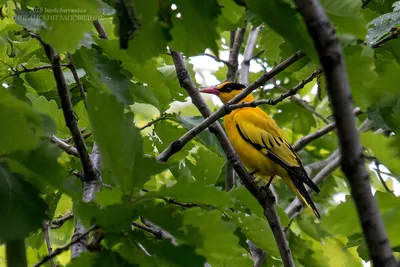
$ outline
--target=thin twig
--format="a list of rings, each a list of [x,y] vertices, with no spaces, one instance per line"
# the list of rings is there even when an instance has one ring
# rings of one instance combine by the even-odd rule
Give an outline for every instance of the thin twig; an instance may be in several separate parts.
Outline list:
[[[63,246],[56,249],[51,253],[50,253],[41,260],[31,267],[38,267],[42,265],[52,259],[56,256],[61,254],[66,251],[74,244],[78,243],[89,234],[89,233],[97,228],[97,226],[92,226],[82,234],[72,239],[71,242]]]
[[[297,96],[290,96],[290,98],[293,102],[309,111],[319,118],[328,125],[329,121],[316,111],[315,108],[310,105],[305,101],[296,97]],[[280,89],[286,92],[290,90],[286,88],[279,84],[273,79],[272,80],[272,81],[275,87]],[[317,78],[319,77],[321,76],[317,76]]]
[[[222,59],[217,56],[211,55],[213,54],[205,53],[201,53],[197,56],[206,56],[211,58],[218,62],[220,62],[224,64],[229,65],[230,63],[231,62]]]
[[[68,58],[69,64],[68,62],[68,67],[73,75],[75,81],[77,85],[80,90],[81,99],[82,99],[86,108],[87,108],[87,99],[85,94],[85,90],[82,83],[81,82],[77,72],[77,70],[72,60],[72,57],[70,53],[68,53]]]
[[[278,246],[284,266],[289,267],[294,266],[293,258],[281,224],[280,219],[275,209],[275,200],[270,190],[266,189],[262,189],[256,185],[254,179],[247,171],[238,157],[221,125],[217,122],[216,122],[210,126],[210,131],[214,133],[222,147],[228,161],[233,167],[241,179],[244,185],[249,191],[258,201],[264,210],[264,214],[268,221]],[[205,118],[212,114],[209,108],[202,98],[186,69],[182,58],[179,52],[171,51],[180,85],[186,90],[191,98],[193,103]]]
[[[381,39],[374,44],[370,46],[373,48],[377,48],[379,47],[386,42],[390,40],[396,39],[400,34],[400,28],[398,28],[395,30],[390,32],[389,35]]]
[[[357,130],[355,116],[351,113],[354,109],[346,71],[342,47],[336,34],[330,23],[328,18],[318,0],[295,0],[296,7],[300,14],[302,15],[308,31],[313,40],[322,66],[324,70],[327,86],[327,90],[330,100],[334,118],[337,124],[337,129],[342,156],[341,167],[348,180],[366,241],[370,258],[374,266],[396,266],[397,263],[393,255],[393,251],[388,238],[377,204],[371,191],[371,187],[369,181],[370,178],[363,159],[363,149],[360,142],[359,134]]]
[[[311,142],[321,137],[330,132],[334,129],[336,128],[336,123],[330,123],[324,127],[308,135],[303,137],[292,146],[295,151],[299,151],[309,144]],[[363,113],[362,112],[360,108],[355,108],[353,112],[357,117],[359,115]]]
[[[169,239],[174,246],[178,246],[178,244],[174,236],[173,236],[168,232],[152,222],[147,219],[143,217],[140,217],[143,224],[141,224],[137,222],[133,222],[133,224],[137,227],[141,229],[149,232],[155,236],[159,239]]]
[[[169,157],[181,150],[184,145],[186,144],[198,134],[202,131],[227,114],[232,110],[231,106],[233,106],[237,103],[243,99],[254,90],[267,82],[267,81],[275,76],[300,59],[306,55],[302,52],[298,52],[293,55],[278,65],[270,71],[264,74],[258,79],[253,83],[246,87],[241,93],[237,95],[230,101],[221,107],[213,113],[202,122],[190,130],[180,138],[169,145],[165,150],[161,152],[157,159],[161,161],[167,161]],[[277,101],[276,103],[291,95],[294,91],[290,91],[283,95],[277,100],[272,101],[271,103]],[[240,108],[242,104],[238,104],[235,108]]]
[[[45,238],[46,246],[47,246],[48,254],[51,254],[53,251],[51,244],[49,232],[49,221],[47,220],[46,219],[43,223],[43,230]],[[50,261],[50,265],[51,267],[55,267],[56,266],[54,260],[54,258],[50,258],[49,261]]]
[[[53,134],[50,138],[51,141],[68,154],[71,155],[79,157],[79,154],[76,148],[70,145],[58,138],[54,135]]]
[[[376,168],[375,172],[376,170],[377,175],[383,186],[387,192],[393,195],[395,195],[393,191],[389,189],[389,188],[383,178],[381,174],[381,172],[379,168],[380,164],[379,161],[376,160],[374,161]]]
[[[140,131],[145,129],[151,126],[160,121],[165,120],[172,119],[170,118],[169,118],[168,114],[165,114],[161,116],[151,121],[150,121],[145,125],[139,128]]]
[[[310,82],[320,74],[322,73],[322,70],[318,69],[315,71],[309,76],[302,81],[296,86],[291,89],[285,93],[281,94],[278,98],[272,99],[262,100],[258,100],[251,102],[242,102],[238,104],[233,104],[229,106],[229,109],[232,110],[239,108],[248,107],[255,107],[263,104],[274,105],[275,105],[287,98],[296,94],[300,90],[307,84]]]
[[[59,228],[66,222],[74,217],[72,213],[69,213],[65,215],[56,219],[52,220],[51,225],[51,229],[55,229]]]
[[[231,50],[228,62],[230,63],[226,66],[228,66],[227,79],[229,81],[236,81],[237,77],[238,67],[238,57],[244,38],[244,37],[246,30],[245,28],[239,28],[236,32],[235,38],[232,49]]]

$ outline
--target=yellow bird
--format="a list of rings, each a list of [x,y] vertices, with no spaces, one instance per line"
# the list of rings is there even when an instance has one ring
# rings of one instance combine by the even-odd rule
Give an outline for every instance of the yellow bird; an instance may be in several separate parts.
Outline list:
[[[282,178],[294,191],[297,195],[314,213],[320,219],[320,215],[305,187],[304,184],[308,185],[314,192],[319,192],[319,189],[308,176],[302,165],[301,161],[291,146],[287,141],[283,133],[272,118],[261,109],[257,107],[243,107],[232,111],[231,113],[225,116],[224,124],[228,137],[239,156],[249,171],[264,179],[268,180],[268,187],[275,175]],[[243,91],[246,86],[242,84],[230,82],[224,82],[219,85],[202,89],[200,92],[216,95],[225,103]],[[254,97],[250,94],[240,102],[250,102],[254,101]]]

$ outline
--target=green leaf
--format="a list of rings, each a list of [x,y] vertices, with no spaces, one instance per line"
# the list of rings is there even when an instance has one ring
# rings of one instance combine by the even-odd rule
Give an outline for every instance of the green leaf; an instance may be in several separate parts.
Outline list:
[[[267,60],[268,64],[273,65],[278,64],[282,59],[280,55],[281,52],[280,45],[286,41],[282,38],[282,37],[269,27],[265,25],[260,31],[261,40],[260,43],[263,46],[265,50],[264,55],[267,55]]]
[[[132,117],[128,114],[124,114],[124,105],[116,101],[115,97],[104,92],[95,91],[94,89],[90,89],[88,93],[88,111],[95,139],[98,144],[102,158],[103,164],[102,174],[106,177],[111,171],[111,183],[119,185],[126,195],[130,195],[135,194],[149,177],[150,175],[155,174],[166,168],[166,165],[160,165],[156,163],[154,159],[143,157],[142,139],[138,129],[134,126]],[[103,123],[107,120],[107,124]]]
[[[277,0],[272,0],[267,2],[260,0],[246,0],[248,8],[255,13],[272,29],[279,34],[286,40],[290,42],[294,49],[298,50],[299,49],[303,50],[306,54],[316,62],[318,62],[312,39],[309,35],[304,24],[300,19],[295,9],[285,2]],[[281,18],[285,18],[285,23],[281,23]]]
[[[173,22],[174,27],[171,31],[172,39],[170,43],[171,48],[182,52],[187,56],[192,56],[204,52],[206,48],[210,48],[214,52],[219,51],[216,42],[218,35],[216,29],[217,22],[220,11],[217,1],[213,0],[196,1],[178,0],[173,2],[177,5],[176,14],[180,13],[182,15],[178,18],[174,17]]]
[[[268,223],[264,218],[261,218],[254,214],[251,215],[240,212],[233,213],[227,212],[231,220],[240,228],[247,238],[251,241],[258,247],[262,249],[272,256],[280,259],[279,251],[275,241],[274,236]]]
[[[231,30],[235,30],[240,27],[244,27],[244,21],[246,9],[244,7],[237,5],[234,1],[228,0],[220,0],[219,3],[222,7],[221,8],[221,13],[218,18],[218,25],[222,30],[223,31]]]
[[[65,137],[70,136],[70,132],[67,126],[66,127],[64,116],[62,110],[58,108],[58,106],[55,100],[47,100],[44,96],[36,97],[33,95],[28,93],[27,96],[31,103],[33,108],[38,111],[51,117],[51,118],[56,125],[57,130],[59,134],[58,137],[62,137],[61,138]]]
[[[249,253],[243,248],[239,246],[239,238],[234,233],[236,226],[232,223],[221,220],[222,213],[218,210],[206,211],[199,208],[191,208],[193,209],[188,209],[183,212],[183,223],[182,228],[190,234],[194,230],[193,228],[197,229],[202,238],[195,243],[197,253],[206,257],[209,264],[213,266],[248,266],[252,264]]]
[[[205,183],[196,182],[185,179],[180,179],[171,187],[162,187],[159,191],[155,192],[150,192],[145,195],[145,198],[152,197],[163,197],[172,198],[179,202],[188,203],[193,203],[201,205],[211,205],[217,207],[225,208],[231,206],[231,202],[228,194],[224,191],[218,190],[216,187],[204,184]]]
[[[0,133],[0,153],[2,154],[7,152],[11,152],[19,150],[27,150],[34,149],[39,139],[38,138],[42,132],[41,117],[35,112],[31,108],[27,103],[21,101],[11,96],[11,95],[4,87],[0,89],[0,124],[4,126],[4,129]]]
[[[149,89],[154,93],[156,99],[158,100],[161,111],[162,112],[166,110],[169,104],[170,93],[168,88],[165,84],[165,79],[161,72],[157,70],[157,63],[155,60],[151,59],[147,61],[143,64],[139,64],[135,59],[124,50],[119,50],[118,40],[110,40],[106,41],[102,40],[98,40],[97,42],[106,54],[114,59],[122,61],[122,66],[132,74],[136,78],[142,82],[147,84]]]
[[[40,70],[35,72],[27,73],[25,75],[25,79],[28,84],[34,89],[38,92],[45,92],[53,90],[56,88],[56,83],[53,75],[51,69],[43,69],[45,70]]]
[[[352,198],[347,197],[345,202],[343,202],[338,205],[321,219],[321,227],[326,231],[332,234],[336,235],[340,235],[349,236],[353,234],[361,232],[361,228],[360,224],[354,204]],[[338,220],[338,218],[346,218],[346,220]]]
[[[390,34],[392,28],[393,28],[400,23],[400,12],[391,12],[378,17],[367,24],[368,28],[369,26],[368,34],[366,37],[367,42],[371,45],[375,43],[382,38]]]
[[[99,18],[101,5],[99,1],[95,0],[89,0],[84,2],[77,0],[68,0],[61,2],[46,0],[41,0],[39,6],[42,11],[43,20],[46,24],[46,26],[41,28],[39,34],[44,42],[54,47],[58,53],[67,51],[73,53],[77,48],[83,38],[85,33],[93,29],[92,21]]]
[[[352,17],[353,16],[361,10],[362,2],[360,1],[344,0],[339,2],[334,0],[322,0],[321,3],[326,13],[338,16],[348,17]]]
[[[196,181],[203,182],[206,184],[214,184],[218,178],[221,172],[221,168],[224,164],[224,159],[211,151],[200,147],[197,151],[193,156],[196,160],[196,164],[188,162],[189,169],[190,168],[192,173],[196,180]]]
[[[79,191],[76,187],[72,186],[66,178],[67,173],[58,162],[58,158],[63,151],[55,145],[50,143],[50,141],[44,141],[39,144],[35,150],[29,151],[23,151],[11,154],[6,159],[12,171],[21,174],[36,184],[38,188],[45,188],[45,186],[50,185],[70,195],[71,197],[79,199],[81,196]]]
[[[400,175],[400,159],[398,156],[396,151],[393,146],[393,141],[389,138],[381,134],[376,134],[369,132],[361,134],[361,141],[364,146],[372,150],[374,154],[389,170],[395,174]]]
[[[154,8],[160,4],[155,0],[145,1],[147,2],[139,1],[135,2],[135,7],[139,17],[141,17],[141,25],[140,30],[138,36],[136,36],[129,42],[129,46],[127,53],[133,57],[135,61],[140,64],[144,64],[147,60],[153,57],[157,56],[161,53],[166,52],[167,43],[171,38],[169,34],[168,29],[164,26],[157,13],[158,9]]]
[[[25,238],[30,233],[42,227],[42,221],[47,218],[45,212],[47,207],[43,199],[39,197],[39,193],[32,185],[27,182],[19,175],[11,173],[4,165],[0,164],[0,234],[0,238],[2,242],[20,238]]]
[[[89,77],[92,81],[95,87],[99,89],[107,90],[107,88],[116,96],[118,101],[125,104],[133,104],[133,100],[130,94],[130,89],[133,85],[129,77],[121,73],[122,69],[119,62],[102,55],[100,49],[88,49],[83,47],[74,54],[74,61],[76,65],[84,69]]]
[[[207,129],[206,129],[196,136],[203,144],[204,145],[213,151],[218,152],[219,155],[225,155],[225,154],[222,148],[214,134],[213,134]],[[180,116],[178,115],[177,117],[181,125],[185,128],[189,130],[201,123],[204,119],[203,117],[199,116]]]

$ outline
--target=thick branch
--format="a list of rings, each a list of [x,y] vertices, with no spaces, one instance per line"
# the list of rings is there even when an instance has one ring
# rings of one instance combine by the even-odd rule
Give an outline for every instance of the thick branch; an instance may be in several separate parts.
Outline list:
[[[236,32],[235,38],[232,49],[231,50],[228,62],[230,63],[226,66],[228,66],[227,79],[229,81],[236,81],[237,77],[238,67],[238,57],[244,38],[245,32],[245,28],[239,28]]]
[[[74,237],[71,242],[63,246],[56,249],[51,253],[50,253],[37,263],[34,265],[32,266],[34,267],[38,267],[42,265],[52,259],[56,256],[66,251],[74,244],[78,243],[84,238],[92,231],[97,228],[95,227],[97,226],[92,226],[81,235]]]
[[[332,106],[333,113],[337,126],[341,152],[343,156],[341,162],[342,169],[348,180],[351,188],[351,193],[354,199],[368,248],[370,257],[374,266],[395,266],[396,262],[394,258],[392,249],[388,240],[380,214],[375,200],[372,194],[369,179],[369,175],[364,164],[363,154],[355,121],[354,115],[352,115],[353,105],[346,72],[345,67],[342,49],[334,30],[331,26],[328,18],[317,0],[295,0],[297,8],[303,17],[309,32],[314,41],[322,66],[324,70],[327,83],[327,89]]]
[[[241,93],[237,95],[230,101],[213,113],[206,119],[201,123],[194,127],[184,135],[180,138],[169,145],[157,158],[158,160],[166,162],[169,157],[181,150],[183,146],[196,136],[200,132],[207,128],[220,118],[221,118],[227,114],[232,110],[231,106],[234,106],[234,108],[238,108],[242,107],[241,104],[233,105],[237,103],[242,100],[255,89],[265,84],[269,80],[294,63],[301,58],[305,56],[303,52],[298,52],[293,55],[275,67],[275,68],[268,72],[263,74],[262,76],[253,83],[246,87]],[[278,98],[279,100],[274,100],[270,103],[277,101],[276,103],[293,94],[293,89]],[[269,100],[264,103],[259,104],[269,104]],[[203,103],[205,107],[207,105],[203,102],[200,102]]]
[[[238,174],[244,185],[249,191],[258,201],[264,209],[264,213],[274,234],[282,259],[284,266],[294,266],[294,263],[289,246],[282,228],[279,217],[276,212],[274,205],[274,198],[270,190],[264,190],[260,188],[255,184],[254,179],[247,171],[239,159],[221,125],[217,122],[216,122],[210,126],[210,131],[214,133],[221,145],[229,162]],[[186,69],[180,53],[171,51],[179,80],[181,85],[188,93],[191,98],[193,103],[199,110],[203,117],[207,117],[211,115],[211,111],[202,98]]]
[[[90,158],[86,144],[76,121],[71,101],[71,97],[61,67],[60,61],[60,57],[52,47],[44,43],[39,39],[43,46],[47,56],[51,63],[54,77],[56,81],[58,93],[60,97],[63,112],[66,124],[68,127],[74,140],[75,146],[77,150],[82,164],[84,175],[84,179],[87,181],[94,180],[98,180],[98,172],[94,168]]]
[[[94,28],[95,26],[97,33],[98,31],[99,38],[103,39],[107,39],[108,40],[109,38],[104,28],[98,20],[94,20],[93,22]]]
[[[252,28],[248,36],[247,42],[245,48],[243,56],[243,60],[241,64],[241,67],[239,72],[240,76],[240,83],[245,84],[249,84],[249,76],[250,62],[253,57],[254,50],[257,43],[257,38],[262,26],[257,26],[259,27]]]

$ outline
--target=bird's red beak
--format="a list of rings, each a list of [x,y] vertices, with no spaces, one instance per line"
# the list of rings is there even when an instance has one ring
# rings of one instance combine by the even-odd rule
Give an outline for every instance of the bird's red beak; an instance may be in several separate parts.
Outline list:
[[[218,96],[220,93],[220,91],[215,87],[207,87],[209,88],[204,88],[200,90],[198,90],[202,93],[213,94]]]

